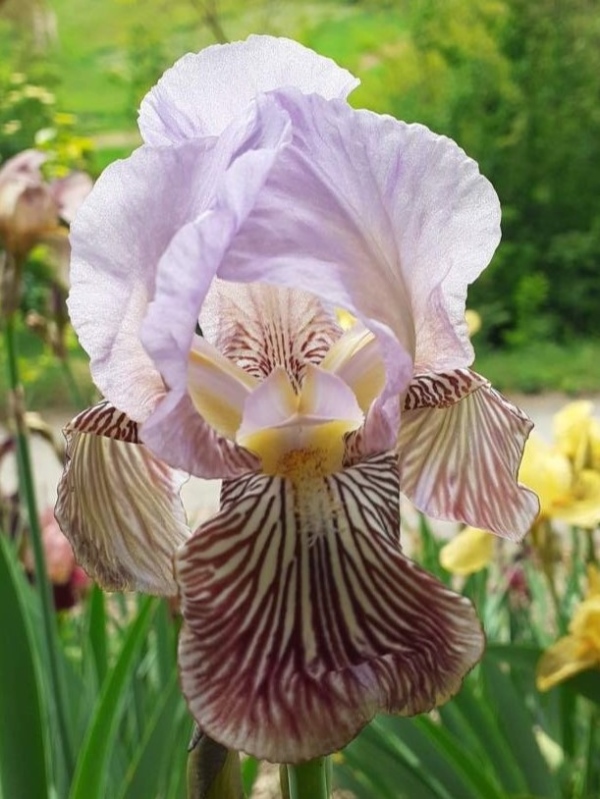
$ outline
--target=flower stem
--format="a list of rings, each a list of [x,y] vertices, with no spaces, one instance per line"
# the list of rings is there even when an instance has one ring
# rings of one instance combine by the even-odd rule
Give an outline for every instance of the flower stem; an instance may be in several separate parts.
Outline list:
[[[23,390],[20,382],[15,331],[15,313],[8,315],[5,326],[5,337],[7,353],[9,386],[10,388],[9,403],[16,430],[16,441],[19,472],[20,494],[24,498],[28,521],[34,558],[36,584],[38,588],[41,610],[43,631],[48,655],[50,678],[54,696],[59,730],[67,771],[72,775],[74,763],[65,709],[65,690],[61,675],[57,653],[58,637],[52,596],[47,575],[34,485],[24,407]]]
[[[301,764],[287,766],[290,799],[329,799],[330,795],[328,775],[328,759],[323,757]]]
[[[59,357],[60,363],[69,392],[72,400],[79,409],[86,407],[89,403],[84,399],[74,376],[67,356],[65,355]]]

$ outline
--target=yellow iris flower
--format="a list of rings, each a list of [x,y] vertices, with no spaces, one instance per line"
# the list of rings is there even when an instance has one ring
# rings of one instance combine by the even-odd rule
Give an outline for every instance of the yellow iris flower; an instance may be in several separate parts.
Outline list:
[[[545,691],[584,670],[600,667],[600,573],[596,567],[588,566],[588,588],[585,598],[576,609],[569,627],[569,634],[561,638],[543,654],[538,664],[536,681],[538,690]]]
[[[493,556],[494,538],[490,532],[472,527],[466,527],[440,550],[439,556],[440,564],[448,571],[456,575],[467,576],[483,569],[491,562]]]
[[[592,417],[593,404],[582,400],[567,404],[554,418],[555,445],[551,445],[533,434],[527,442],[519,474],[519,480],[538,494],[540,501],[540,518],[549,518],[559,520],[571,525],[592,529],[600,523],[600,422]]]
[[[592,402],[584,400],[580,400],[568,404],[554,416],[554,435],[557,446],[561,452],[569,458],[576,470],[589,469],[600,470],[600,421],[592,416],[594,406]]]

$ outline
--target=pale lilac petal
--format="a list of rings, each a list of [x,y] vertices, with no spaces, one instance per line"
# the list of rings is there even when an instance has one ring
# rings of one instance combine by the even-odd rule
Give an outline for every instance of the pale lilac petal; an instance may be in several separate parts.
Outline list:
[[[172,561],[175,551],[187,538],[189,534],[179,492],[187,477],[174,471],[155,457],[139,442],[136,423],[105,401],[79,415],[66,427],[67,449],[67,465],[59,485],[56,517],[63,532],[72,544],[77,559],[87,572],[107,590],[137,590],[160,595],[173,595],[178,592],[173,578]]]
[[[418,125],[409,125],[365,111],[352,110],[345,102],[298,94],[290,90],[273,93],[293,120],[294,140],[272,171],[255,208],[233,243],[219,272],[220,278],[241,282],[261,281],[313,291],[328,303],[348,309],[379,337],[388,379],[386,394],[401,393],[413,374],[412,358],[434,370],[465,366],[473,359],[463,314],[467,286],[488,263],[499,240],[499,206],[495,191],[457,144]]]
[[[166,151],[140,148],[128,160],[117,162],[107,168],[80,209],[71,229],[72,258],[71,262],[69,308],[71,319],[81,342],[91,358],[92,375],[101,392],[137,421],[144,421],[164,393],[163,380],[141,344],[140,329],[154,290],[157,264],[177,229],[199,213],[208,199],[199,186],[205,187],[209,196],[211,187],[206,185],[214,152],[213,142],[205,141]]]
[[[344,465],[348,466],[356,464],[365,458],[394,448],[397,442],[398,430],[400,422],[400,398],[394,395],[384,402],[374,402],[366,413],[363,425],[355,431],[351,431],[346,437],[345,442]]]
[[[69,304],[72,320],[84,347],[91,357],[92,374],[101,391],[116,405],[138,421],[146,419],[164,393],[164,378],[168,379],[168,369],[161,375],[140,340],[142,323],[156,290],[167,293],[168,318],[161,318],[160,302],[157,323],[166,338],[177,342],[183,328],[187,339],[186,359],[197,316],[195,295],[187,296],[188,282],[196,292],[196,279],[205,292],[211,279],[210,269],[204,274],[201,263],[193,276],[186,275],[189,263],[178,273],[181,264],[168,251],[177,250],[185,260],[189,252],[181,243],[186,231],[194,226],[195,221],[211,215],[210,209],[222,183],[227,184],[227,171],[234,170],[234,185],[240,177],[248,178],[253,164],[258,173],[262,163],[266,169],[285,136],[287,116],[276,109],[270,114],[255,106],[217,141],[206,139],[172,148],[141,148],[125,161],[115,163],[105,171],[78,213],[71,232],[73,253],[71,275],[72,287]],[[243,211],[232,201],[226,213],[230,221]],[[175,282],[185,291],[182,296],[173,297],[169,288]],[[185,381],[186,364],[177,363],[180,382]],[[172,298],[178,302],[174,308],[169,305]],[[173,331],[168,327],[172,316],[174,323]],[[188,332],[189,320],[196,315]]]
[[[402,415],[398,443],[402,491],[422,511],[435,518],[460,521],[475,527],[492,531],[511,540],[519,540],[529,529],[539,511],[539,503],[535,494],[517,482],[517,474],[525,442],[533,425],[526,415],[496,392],[478,376],[465,370],[458,374],[421,376],[415,380],[425,386],[422,392],[413,387],[408,396],[413,398]],[[443,395],[449,402],[436,408],[435,398]],[[473,375],[470,387],[467,377]],[[452,394],[456,400],[450,403]]]
[[[363,421],[363,414],[352,391],[340,378],[312,365],[308,365],[300,394],[295,392],[288,373],[281,367],[276,367],[246,399],[242,424],[238,432],[238,438],[241,442],[245,437],[264,429],[283,427],[289,425],[304,427],[323,424],[332,421],[347,421],[359,424]]]
[[[286,86],[294,86],[304,93],[317,93],[326,98],[345,98],[350,91],[358,85],[359,81],[332,61],[289,39],[253,35],[245,41],[209,47],[197,54],[187,54],[165,73],[158,83],[142,101],[139,117],[139,127],[145,142],[155,145],[171,144],[207,135],[218,135],[258,94]]]
[[[155,294],[143,325],[141,337],[145,349],[160,372],[175,399],[162,405],[159,414],[146,429],[154,431],[153,441],[168,440],[170,423],[165,409],[175,409],[187,391],[188,360],[201,307],[217,269],[234,236],[253,206],[272,166],[289,141],[288,119],[268,100],[258,104],[252,117],[256,128],[253,137],[254,147],[238,155],[223,177],[213,209],[205,212],[177,232],[160,260],[156,276]],[[219,139],[219,147],[225,147],[224,139],[240,137],[236,126]],[[197,471],[188,469],[198,476],[206,476]],[[166,457],[161,451],[154,449],[159,456]]]
[[[200,319],[203,335],[225,355],[257,378],[266,378],[276,366],[283,367],[294,381],[301,382],[307,364],[319,364],[342,332],[332,314],[328,312],[314,295],[297,289],[287,289],[261,284],[238,284],[215,279],[201,309]]]
[[[93,186],[93,182],[90,176],[82,172],[75,172],[63,178],[55,181],[50,185],[51,193],[58,207],[60,217],[70,224],[76,213],[84,200],[90,192]]]
[[[290,422],[296,415],[298,410],[298,398],[287,372],[283,367],[277,366],[271,372],[258,386],[246,400],[242,423],[237,436],[242,440],[246,436],[261,430],[280,426]]]
[[[151,450],[160,454],[161,458],[173,466],[201,478],[210,479],[218,479],[238,476],[259,468],[260,462],[255,456],[219,434],[201,418],[187,393],[179,395],[172,391],[158,406],[154,413],[141,428],[140,437]]]
[[[411,714],[425,712],[449,699],[483,652],[483,635],[473,607],[403,556],[399,544],[399,503],[396,458],[387,454],[323,479],[308,480],[301,488],[282,478],[256,474],[223,485],[221,513],[201,527],[177,554],[176,567],[185,623],[179,650],[182,685],[192,713],[203,732],[228,747],[276,762],[304,761],[343,748],[378,711]]]

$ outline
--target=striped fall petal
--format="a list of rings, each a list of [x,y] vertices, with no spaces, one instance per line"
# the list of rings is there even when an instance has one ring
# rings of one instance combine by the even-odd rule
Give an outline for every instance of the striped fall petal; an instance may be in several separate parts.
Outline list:
[[[176,574],[180,589],[185,626],[180,639],[180,663],[183,689],[194,717],[205,733],[230,748],[278,762],[300,762],[343,747],[378,711],[413,714],[429,710],[456,693],[464,676],[482,655],[483,635],[473,607],[403,556],[399,541],[399,476],[394,453],[375,456],[342,471],[313,478],[307,470],[293,478],[255,473],[224,483],[220,513],[197,530],[176,555]]]
[[[173,553],[189,536],[179,492],[186,476],[172,469],[156,457],[139,441],[137,424],[105,401],[79,414],[65,429],[67,441],[67,465],[58,488],[58,499],[55,511],[60,527],[72,544],[77,559],[84,569],[107,590],[138,590],[161,595],[175,595],[177,591],[172,568]]]
[[[403,493],[421,510],[435,518],[459,520],[469,525],[494,532],[511,540],[520,540],[530,527],[539,507],[537,495],[517,482],[517,474],[525,442],[533,425],[526,415],[492,388],[488,381],[466,368],[443,374],[417,375],[407,389],[397,445]]]

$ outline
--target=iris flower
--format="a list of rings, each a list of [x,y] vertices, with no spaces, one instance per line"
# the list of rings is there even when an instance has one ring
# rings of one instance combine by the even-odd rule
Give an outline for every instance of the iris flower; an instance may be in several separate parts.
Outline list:
[[[588,570],[588,589],[585,597],[576,609],[569,627],[569,634],[561,638],[545,651],[538,664],[537,673],[537,686],[540,691],[545,691],[583,671],[600,667],[600,574],[596,567],[589,565]]]
[[[39,169],[46,159],[44,154],[35,150],[26,150],[6,161],[0,168],[0,245],[17,257],[25,256],[34,245],[45,237],[58,233],[60,219],[70,222],[81,202],[91,189],[91,179],[83,173],[73,173],[64,178],[46,183]]]
[[[262,36],[184,56],[143,100],[139,121],[144,143],[130,158],[107,168],[72,226],[71,316],[105,401],[74,419],[67,429],[69,464],[60,486],[57,515],[82,564],[106,587],[180,595],[184,626],[178,647],[183,691],[200,729],[225,746],[281,763],[306,760],[342,748],[377,711],[412,714],[428,710],[450,697],[482,653],[483,635],[473,607],[406,558],[399,542],[399,491],[436,517],[460,519],[513,539],[525,533],[538,507],[534,495],[517,483],[516,474],[530,421],[468,368],[473,356],[464,319],[466,287],[486,266],[499,240],[499,204],[491,186],[457,144],[424,128],[349,107],[345,97],[358,82],[344,69],[291,41]],[[187,529],[178,491],[186,474],[223,480],[219,513],[192,533]],[[345,333],[336,320],[339,309],[357,319]]]
[[[450,541],[441,548],[439,555],[440,563],[445,570],[457,575],[466,576],[477,572],[487,567],[493,559],[494,539],[488,531],[471,527],[467,527],[461,531]]]
[[[592,466],[585,454],[590,452],[593,440],[575,426],[570,425],[571,408],[580,403],[572,403],[556,415],[556,444],[550,444],[533,434],[527,442],[519,474],[520,480],[538,494],[540,502],[540,519],[552,519],[583,528],[594,529],[600,522],[600,472]]]
[[[81,202],[91,189],[92,180],[85,173],[73,173],[64,178],[46,183],[40,169],[46,158],[43,153],[33,150],[25,150],[7,161],[0,166],[0,313],[8,318],[19,305],[22,271],[27,256],[35,245],[44,242],[60,248],[61,237],[65,237],[65,229],[60,222],[70,222]]]

